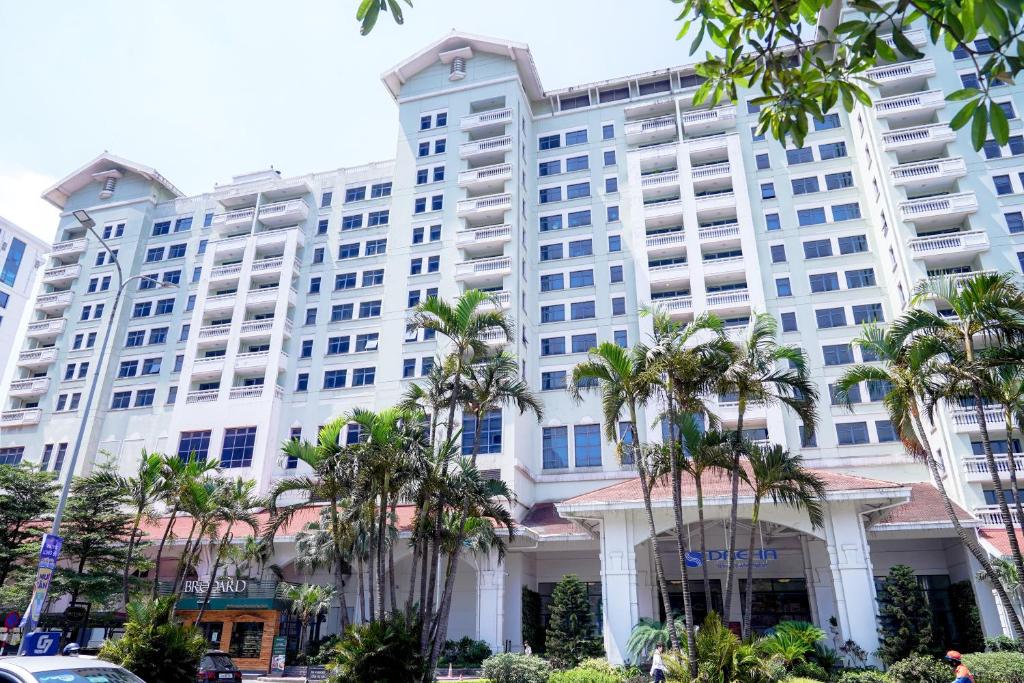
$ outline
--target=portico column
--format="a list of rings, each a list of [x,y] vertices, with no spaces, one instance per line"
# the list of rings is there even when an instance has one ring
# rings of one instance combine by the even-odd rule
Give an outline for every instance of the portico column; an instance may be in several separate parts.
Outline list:
[[[854,641],[867,652],[874,653],[879,647],[877,628],[877,604],[872,563],[862,519],[854,506],[848,503],[833,503],[829,508],[825,521],[826,543],[835,594],[837,618],[842,639]],[[872,654],[868,662],[875,661]]]
[[[504,652],[504,607],[505,573],[503,565],[499,564],[496,554],[480,559],[477,569],[477,638],[488,643],[494,653]]]
[[[1002,635],[1012,633],[1007,617],[990,584],[977,576],[981,568],[976,559],[964,548],[964,552],[970,571],[970,580],[975,596],[983,633],[987,637]]]
[[[613,664],[623,664],[627,656],[626,646],[632,629],[639,619],[639,612],[635,550],[636,537],[631,512],[610,512],[605,515],[601,528],[601,546],[600,555],[601,565],[604,645],[607,659]]]

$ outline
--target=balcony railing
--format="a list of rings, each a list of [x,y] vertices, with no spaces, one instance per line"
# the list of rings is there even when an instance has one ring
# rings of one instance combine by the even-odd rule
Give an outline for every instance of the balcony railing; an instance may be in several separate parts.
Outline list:
[[[497,273],[503,271],[507,271],[511,269],[511,258],[506,256],[501,257],[485,258],[462,262],[457,265],[457,275],[461,276],[493,273]]]
[[[680,245],[685,245],[685,232],[679,231],[670,233],[648,236],[646,239],[646,247],[648,250],[675,246]]]
[[[246,304],[253,304],[274,302],[277,300],[280,287],[276,285],[271,287],[266,287],[250,290],[246,296]]]
[[[686,142],[687,148],[690,153],[697,152],[717,151],[726,147],[728,142],[728,135],[734,133],[718,133],[711,135],[706,135],[694,138],[689,138]]]
[[[901,184],[911,181],[917,181],[943,178],[956,179],[966,175],[966,166],[963,157],[954,157],[956,158],[939,159],[921,162],[902,164],[891,169],[891,177],[896,184]]]
[[[241,326],[240,333],[244,335],[249,334],[264,333],[268,333],[272,330],[274,319],[264,319],[262,320],[252,320],[243,322]]]
[[[459,150],[460,156],[464,158],[480,154],[500,152],[511,149],[512,140],[511,136],[505,135],[465,143],[460,146]]]
[[[48,319],[31,322],[27,327],[27,336],[34,337],[57,335],[61,334],[64,330],[66,325],[66,318],[57,318],[55,319]]]
[[[672,199],[674,200],[659,202],[652,202],[644,205],[644,213],[647,218],[654,218],[670,216],[682,213],[683,209],[682,201],[679,199]]]
[[[962,462],[965,473],[969,475],[975,475],[970,478],[989,480],[991,475],[987,462],[984,456],[971,456],[963,458]],[[1009,475],[1010,469],[1010,460],[1007,454],[1000,454],[995,456],[996,469],[1000,476]],[[1024,475],[1024,454],[1016,453],[1013,459],[1015,470],[1022,475]]]
[[[882,140],[886,151],[895,151],[899,149],[916,147],[922,144],[934,142],[939,143],[951,142],[956,139],[956,134],[948,124],[938,123],[886,132],[882,134]]]
[[[244,386],[232,387],[229,394],[229,399],[240,399],[259,398],[270,394],[271,389],[271,385],[256,385],[252,386]],[[283,391],[280,386],[273,385],[273,395],[280,399],[283,395]]]
[[[655,306],[668,313],[673,313],[693,310],[693,300],[692,296],[678,296],[676,297],[669,297],[654,299],[651,302],[652,306]]]
[[[899,81],[909,78],[925,78],[935,75],[935,65],[931,59],[923,59],[914,61],[882,66],[867,70],[865,74],[869,79],[881,85]]]
[[[1002,516],[998,505],[986,505],[974,508],[974,516],[985,526],[995,526],[1002,527],[1004,524]],[[1019,526],[1016,519],[1013,506],[1011,504],[1010,509],[1011,518],[1014,526]]]
[[[927,44],[927,37],[923,29],[912,29],[904,32],[904,37],[914,46],[920,48]],[[879,36],[885,43],[891,47],[895,48],[895,40],[890,36]]]
[[[257,351],[237,354],[235,358],[235,367],[238,369],[248,369],[265,367],[269,361],[270,351]]]
[[[506,193],[486,196],[472,199],[460,200],[457,205],[457,215],[464,216],[479,213],[497,212],[499,211],[503,212],[511,209],[511,195]]]
[[[508,342],[508,340],[503,330],[499,328],[492,328],[482,331],[480,336],[482,341],[491,344],[504,344]]]
[[[504,109],[492,110],[478,113],[460,118],[460,126],[461,130],[469,130],[485,126],[505,124],[512,121],[512,111],[509,107]]]
[[[230,334],[231,324],[227,323],[228,324],[210,325],[201,327],[199,331],[198,338],[201,339],[207,339],[225,337]]]
[[[945,106],[945,99],[941,90],[933,90],[885,98],[877,100],[874,105],[876,115],[880,117],[911,112],[923,109],[937,109]]]
[[[710,259],[703,259],[703,266],[705,270],[742,270],[744,266],[744,255]]]
[[[74,294],[70,291],[57,292],[39,295],[36,299],[36,307],[45,310],[54,310],[64,308],[71,304]]]
[[[698,235],[700,241],[709,241],[733,238],[739,236],[739,223],[732,223],[709,227],[699,228]]]
[[[729,176],[731,173],[731,166],[729,162],[723,162],[691,168],[691,176],[694,181]]]
[[[15,427],[36,425],[40,423],[43,411],[39,408],[31,408],[29,409],[24,409],[4,411],[0,414],[0,426],[5,427]]]
[[[939,217],[945,217],[953,213],[971,213],[977,211],[978,207],[977,198],[974,192],[962,193],[908,200],[900,203],[899,208],[903,220],[914,220],[918,218]]]
[[[46,269],[43,274],[43,282],[47,283],[62,282],[73,280],[79,276],[82,268],[80,264],[73,264],[71,265],[62,266]]]
[[[683,125],[707,124],[720,122],[727,123],[734,123],[736,116],[736,110],[735,106],[727,106],[708,110],[703,110],[687,112],[682,115],[682,119]]]
[[[212,217],[211,225],[215,226],[220,225],[237,225],[251,222],[255,214],[255,207],[251,207],[217,214]]]
[[[196,404],[213,402],[217,401],[219,393],[219,389],[212,389],[208,390],[189,391],[186,398],[186,404]]]
[[[657,145],[653,145],[636,149],[631,151],[635,153],[641,163],[662,162],[677,159],[678,147],[678,142],[670,142]]]
[[[242,264],[237,263],[235,264],[231,264],[216,266],[210,270],[210,278],[211,280],[229,277],[237,275],[242,271]]]
[[[11,396],[34,396],[46,393],[49,389],[51,381],[49,377],[39,377],[27,379],[14,380],[10,383],[9,392]]]
[[[18,363],[21,365],[41,365],[51,363],[55,361],[57,357],[57,348],[50,348],[36,349],[21,351],[18,356]]]
[[[252,264],[251,270],[253,273],[280,270],[283,265],[283,257],[272,257],[254,261]]]
[[[479,183],[502,181],[512,178],[512,165],[507,163],[502,163],[460,172],[458,176],[458,184],[463,187]]]
[[[679,179],[679,173],[675,170],[646,175],[641,178],[641,187],[645,189],[665,186],[678,185]]]
[[[748,304],[750,300],[749,290],[734,290],[707,294],[706,303],[707,307],[719,307],[744,304]]]
[[[970,406],[958,406],[950,410],[953,423],[956,427],[972,429],[979,425],[978,416],[974,407]],[[986,405],[984,408],[984,415],[986,424],[990,429],[997,428],[1004,425],[1004,417],[1002,405]]]
[[[88,241],[84,238],[80,238],[53,243],[51,254],[55,256],[65,256],[77,253],[81,253],[85,251]]]
[[[675,116],[670,115],[635,121],[625,123],[625,133],[627,138],[651,133],[675,131],[676,121]]]
[[[510,224],[503,224],[502,225],[488,226],[476,229],[459,231],[457,234],[457,245],[462,246],[476,244],[487,243],[497,241],[504,242],[511,239],[512,229]]]
[[[733,191],[702,195],[695,198],[695,202],[697,210],[719,208],[723,206],[735,206],[735,195]]]
[[[260,207],[258,217],[261,222],[284,220],[284,221],[293,220],[303,217],[308,213],[308,207],[304,200],[298,199],[285,201],[264,205]]]
[[[947,233],[931,236],[912,238],[908,239],[908,247],[914,256],[926,256],[930,254],[951,253],[959,253],[967,251],[983,251],[989,248],[989,238],[987,232],[978,230],[965,232]]]

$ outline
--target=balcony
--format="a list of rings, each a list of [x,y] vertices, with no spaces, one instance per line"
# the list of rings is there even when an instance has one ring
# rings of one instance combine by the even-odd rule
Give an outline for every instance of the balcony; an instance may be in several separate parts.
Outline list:
[[[27,327],[26,336],[31,339],[35,339],[39,341],[52,341],[62,334],[66,326],[66,318],[56,318],[30,322]]]
[[[644,215],[646,225],[650,227],[661,227],[681,223],[684,216],[684,208],[681,199],[671,199],[673,200],[644,203]]]
[[[702,246],[733,244],[738,244],[740,240],[740,230],[738,222],[699,228],[698,237]]]
[[[630,150],[630,153],[635,155],[640,165],[642,172],[649,172],[657,169],[672,168],[676,168],[679,143],[675,142],[639,148]]]
[[[951,189],[957,179],[966,176],[966,164],[962,157],[938,159],[929,161],[901,164],[891,169],[890,174],[894,184],[920,191],[936,192],[945,189]]]
[[[251,226],[255,212],[255,207],[241,209],[215,214],[212,218],[211,225],[215,226],[233,227],[246,225]]]
[[[703,260],[703,267],[705,278],[713,278],[741,273],[745,271],[744,257],[741,255],[720,258],[708,259]]]
[[[35,397],[43,395],[49,390],[51,382],[50,377],[39,377],[27,379],[12,380],[9,387],[9,395],[13,397]]]
[[[291,228],[276,229],[263,232],[256,234],[256,243],[257,249],[276,250],[282,250],[287,242],[289,234],[295,233],[297,244],[301,246],[306,242],[302,230],[297,227],[289,227]]]
[[[722,218],[735,217],[736,209],[736,200],[734,192],[728,191],[703,195],[695,198],[695,205],[698,216],[704,218],[717,219]]]
[[[644,199],[649,200],[672,196],[678,196],[679,192],[679,172],[676,170],[670,170],[661,172],[652,173],[641,176],[640,183]]]
[[[503,245],[511,241],[512,227],[508,224],[488,226],[475,229],[465,230],[457,232],[457,246],[468,254],[477,254],[496,249],[500,250]]]
[[[900,218],[905,221],[911,221],[918,225],[950,224],[962,220],[970,214],[977,212],[978,208],[978,201],[974,192],[965,192],[960,193],[912,199],[899,203]]]
[[[941,90],[932,90],[879,99],[875,101],[874,108],[877,118],[890,120],[890,125],[906,126],[922,124],[938,110],[945,106],[945,99]]]
[[[286,201],[269,204],[259,207],[258,220],[264,225],[270,227],[278,227],[298,223],[306,219],[308,212],[308,206],[304,200],[295,199]]]
[[[279,399],[283,397],[283,391],[280,386],[273,385],[273,389],[270,385],[256,385],[252,386],[239,386],[230,388],[229,399],[233,400],[261,398],[273,396]]]
[[[281,287],[277,285],[270,287],[264,287],[256,289],[251,289],[246,296],[246,306],[272,307],[276,305]]]
[[[224,356],[212,356],[208,357],[198,357],[194,360],[192,368],[192,377],[197,379],[204,378],[218,377],[222,375],[224,368],[225,360]]]
[[[675,297],[669,297],[652,299],[651,305],[657,308],[675,319],[690,318],[693,316],[693,296],[677,296]]]
[[[460,200],[457,205],[457,217],[469,220],[501,220],[506,212],[512,208],[511,194],[497,194],[472,199]]]
[[[280,272],[283,266],[283,257],[269,257],[271,258],[258,259],[254,261],[251,266],[251,272],[254,274],[270,274]]]
[[[491,296],[494,301],[486,301],[480,305],[483,310],[508,310],[511,305],[511,292],[506,290],[486,292]]]
[[[493,346],[503,346],[509,342],[503,330],[499,328],[492,328],[482,331],[480,339],[487,344]]]
[[[948,143],[956,140],[956,133],[947,123],[939,123],[910,128],[906,128],[882,133],[883,149],[888,152],[895,152],[901,161],[912,161],[923,159],[933,158],[943,153]]]
[[[225,340],[229,336],[231,328],[231,323],[226,324],[202,326],[199,330],[197,337],[199,344],[202,345]]]
[[[234,367],[236,371],[242,371],[265,370],[269,361],[269,351],[256,351],[258,352],[241,353],[236,355]]]
[[[967,481],[987,483],[991,483],[991,475],[986,460],[984,456],[967,456],[962,459],[962,464]],[[1008,479],[1010,462],[1007,454],[996,454],[995,458],[997,471],[1001,479]],[[1019,477],[1024,475],[1024,455],[1016,452],[1013,462]]]
[[[458,263],[456,267],[456,280],[478,286],[491,286],[500,285],[504,277],[512,273],[511,258],[506,256],[476,259]]]
[[[30,426],[39,424],[42,416],[42,410],[38,408],[3,411],[0,415],[0,427],[4,428]]]
[[[904,36],[914,47],[919,48],[924,47],[927,43],[927,37],[923,29],[914,29],[912,30],[904,31]],[[879,36],[886,44],[895,49],[895,42],[891,36]]]
[[[954,427],[957,432],[971,432],[979,430],[978,416],[974,407],[958,405],[949,409]],[[1005,426],[1003,406],[996,404],[986,404],[984,409],[985,422],[990,432]]]
[[[706,308],[720,313],[737,312],[745,310],[749,310],[750,302],[749,290],[744,289],[719,292],[714,292],[706,294]]]
[[[189,391],[186,397],[186,405],[217,402],[219,394],[219,389],[211,389],[209,390]]]
[[[244,321],[240,328],[240,338],[249,338],[261,336],[269,336],[272,331],[274,319],[261,319],[259,320],[252,320]],[[289,321],[286,320],[286,332],[290,333],[291,327]]]
[[[980,521],[983,526],[996,526],[1002,528],[1004,525],[1000,509],[998,505],[986,505],[976,507],[973,512],[975,517]],[[1016,516],[1012,504],[1010,510],[1011,517],[1015,526],[1020,526],[1016,521]]]
[[[652,144],[661,143],[673,140],[677,137],[676,119],[674,115],[668,115],[637,121],[633,121],[625,123],[625,136],[628,144]]]
[[[87,240],[84,238],[80,238],[53,243],[50,255],[60,259],[69,259],[77,257],[86,251],[87,247]]]
[[[680,253],[685,251],[686,241],[686,236],[683,230],[657,234],[646,236],[645,245],[648,255],[663,255],[676,252]]]
[[[210,312],[227,311],[231,311],[234,307],[237,296],[236,291],[231,293],[221,294],[207,297],[204,303],[204,310]]]
[[[984,270],[959,273],[945,274],[939,274],[927,277],[928,280],[936,284],[946,280],[951,280],[953,285],[958,288],[962,286],[964,281],[969,278],[981,275],[994,275],[998,274],[998,270],[994,269],[986,269]]]
[[[492,128],[500,128],[503,132],[504,126],[513,121],[512,109],[508,108],[491,110],[462,117],[460,120],[460,130],[465,131],[479,131]]]
[[[504,155],[512,149],[512,137],[508,135],[503,135],[464,143],[459,148],[459,154],[460,158],[472,161],[481,165],[494,164],[504,161]]]
[[[652,287],[662,287],[686,283],[689,279],[689,264],[685,262],[681,262],[648,267],[649,281]]]
[[[684,131],[688,136],[693,135],[699,136],[724,131],[735,126],[736,118],[736,107],[732,105],[713,109],[686,112],[682,116],[682,123]]]
[[[43,311],[49,313],[64,311],[72,302],[74,294],[70,291],[65,291],[39,295],[36,299],[35,306],[37,310]]]
[[[987,251],[990,246],[988,234],[984,231],[966,231],[968,232],[947,233],[931,236],[911,238],[907,242],[913,258],[925,260],[932,263],[962,261],[966,256]]]
[[[217,259],[224,259],[233,260],[240,259],[244,252],[249,240],[250,234],[243,234],[214,240],[212,245]]]
[[[242,263],[231,264],[216,266],[210,270],[209,278],[210,282],[219,282],[227,280],[236,280],[241,272],[242,268]]]
[[[53,347],[21,351],[18,356],[18,366],[34,369],[42,369],[47,367],[56,361],[57,357],[57,348]]]
[[[80,264],[73,264],[46,269],[43,273],[42,282],[49,285],[58,286],[67,285],[73,281],[80,275],[82,267]]]
[[[912,89],[919,89],[925,87],[927,79],[935,75],[935,65],[932,59],[920,59],[920,60],[905,62],[882,66],[867,70],[864,75],[876,84],[880,90],[896,87]]]
[[[623,112],[626,118],[634,119],[641,117],[649,118],[653,115],[665,115],[675,110],[675,100],[674,96],[669,96],[660,98],[644,99],[627,104],[623,106]]]
[[[714,163],[691,167],[691,178],[695,186],[698,185],[706,185],[709,181],[726,179],[731,181],[731,166],[729,162]]]
[[[690,157],[692,164],[700,165],[722,160],[723,155],[727,154],[729,135],[735,135],[735,133],[719,133],[695,138],[691,138],[686,141],[686,151]]]
[[[495,193],[504,189],[505,182],[512,178],[512,165],[508,163],[503,163],[461,171],[458,176],[458,187],[480,192]]]

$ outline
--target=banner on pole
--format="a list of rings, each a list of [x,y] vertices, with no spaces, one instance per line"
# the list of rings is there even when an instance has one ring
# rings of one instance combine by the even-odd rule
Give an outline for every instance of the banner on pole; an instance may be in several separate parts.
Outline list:
[[[51,534],[44,534],[42,542],[32,598],[20,624],[23,633],[28,633],[34,630],[39,620],[61,549],[63,541],[62,537]]]

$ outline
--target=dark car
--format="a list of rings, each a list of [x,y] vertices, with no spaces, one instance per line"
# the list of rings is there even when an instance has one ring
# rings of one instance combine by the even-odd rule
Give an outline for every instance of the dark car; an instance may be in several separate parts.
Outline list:
[[[237,683],[242,681],[242,673],[235,665],[230,656],[222,651],[208,651],[201,660],[197,680],[201,682],[210,681],[231,681]]]

